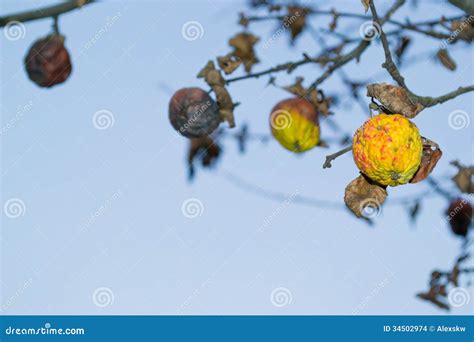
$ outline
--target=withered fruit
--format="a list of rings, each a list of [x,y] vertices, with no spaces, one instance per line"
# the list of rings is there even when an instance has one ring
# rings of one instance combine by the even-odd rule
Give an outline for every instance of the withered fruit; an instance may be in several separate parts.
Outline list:
[[[24,59],[25,66],[29,79],[39,86],[42,87],[50,87],[62,83],[67,80],[71,73],[72,67],[69,54],[64,44],[64,36],[53,34],[38,40],[32,45]]]
[[[190,88],[183,88],[177,91],[170,100],[169,107],[169,119],[174,129],[184,136],[190,138],[197,138],[211,134],[219,125],[221,121],[218,107],[215,101],[210,97],[208,93],[201,89],[196,87]]]

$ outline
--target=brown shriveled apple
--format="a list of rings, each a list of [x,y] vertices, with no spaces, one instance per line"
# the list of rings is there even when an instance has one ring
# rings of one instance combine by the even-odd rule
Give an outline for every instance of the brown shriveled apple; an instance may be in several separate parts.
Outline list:
[[[36,41],[29,50],[24,60],[25,67],[29,78],[40,87],[50,87],[62,83],[67,80],[71,73],[72,67],[69,54],[64,45],[64,36],[53,34]]]
[[[452,201],[449,206],[447,213],[447,217],[451,227],[452,232],[456,235],[462,236],[463,237],[467,236],[469,227],[472,221],[473,209],[469,202],[464,199],[459,198]]]
[[[170,100],[169,107],[169,119],[174,129],[184,136],[190,138],[197,138],[211,134],[219,125],[221,121],[218,107],[215,101],[203,90],[194,86],[193,88],[184,88],[177,91]]]

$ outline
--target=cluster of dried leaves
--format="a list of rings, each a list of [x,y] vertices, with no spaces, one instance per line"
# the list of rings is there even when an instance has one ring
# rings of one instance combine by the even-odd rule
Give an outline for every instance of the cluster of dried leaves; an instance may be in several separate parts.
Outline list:
[[[215,166],[222,154],[222,140],[225,138],[229,138],[235,141],[239,152],[242,153],[246,152],[247,144],[252,140],[256,140],[262,143],[267,143],[270,137],[266,135],[251,134],[247,124],[241,124],[238,129],[231,132],[222,128],[213,133],[212,136],[208,136],[190,140],[187,159],[188,167],[188,176],[190,180],[194,180],[196,165],[200,164],[204,168],[211,168]]]
[[[278,30],[283,30],[289,32],[290,36],[290,43],[294,44],[297,38],[304,32],[307,27],[307,16],[312,12],[311,8],[295,4],[282,5],[267,1],[268,2],[261,2],[254,4],[254,7],[265,7],[270,15],[276,15],[280,21]],[[239,24],[247,29],[252,18],[247,16],[243,13],[240,14]]]
[[[216,69],[214,63],[210,60],[203,69],[199,73],[197,77],[199,78],[203,78],[206,82],[212,89],[215,93],[220,115],[222,120],[228,122],[229,127],[235,127],[235,121],[233,113],[234,107],[236,106],[233,102],[229,92],[228,91],[225,86],[226,82],[222,76],[220,70]]]
[[[462,268],[462,263],[471,257],[469,254],[462,254],[456,261],[453,267],[450,271],[444,272],[437,270],[432,271],[429,283],[429,289],[425,292],[421,292],[416,295],[420,299],[428,301],[432,303],[438,307],[449,311],[450,309],[449,301],[447,299],[450,288],[460,287],[460,275],[465,274],[472,273],[474,269],[466,268]]]
[[[474,166],[467,166],[469,167],[464,166],[458,161],[452,161],[451,164],[457,168],[458,172],[452,179],[455,183],[459,190],[464,193],[470,194],[474,194],[474,186],[473,182],[474,170]]]

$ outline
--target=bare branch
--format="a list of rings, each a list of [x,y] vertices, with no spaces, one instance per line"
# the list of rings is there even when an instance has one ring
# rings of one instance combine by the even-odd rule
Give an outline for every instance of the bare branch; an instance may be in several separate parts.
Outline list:
[[[438,24],[442,21],[439,19],[425,21],[414,23],[404,23],[390,19],[386,22],[399,27],[398,30],[393,32],[399,32],[399,29],[404,29],[412,31],[438,39],[448,39],[451,35],[431,30],[425,30],[420,28],[420,26],[432,26]],[[249,22],[255,22],[273,20],[283,21],[286,17],[283,15],[270,15],[268,16],[250,16],[245,18]],[[370,20],[371,17],[363,14],[344,12],[335,12],[338,17],[345,18],[351,18],[365,20]],[[326,10],[310,9],[308,15],[334,15],[333,10]],[[459,15],[443,19],[443,22],[448,22],[461,19],[464,17]]]
[[[353,50],[346,54],[340,57],[308,88],[308,92],[309,92],[318,87],[325,80],[337,69],[341,67],[350,61],[354,59],[359,58],[361,54],[365,51],[370,44],[370,40],[362,40]],[[380,22],[380,25],[382,25],[387,21],[388,21],[395,11],[399,9],[405,2],[405,0],[397,0],[394,5],[390,8],[386,14]]]
[[[448,0],[451,4],[461,9],[467,13],[471,15],[474,15],[474,2],[471,0]]]
[[[10,21],[26,22],[45,18],[56,17],[64,13],[80,8],[85,5],[95,2],[97,0],[70,0],[59,4],[43,8],[32,10],[0,17],[0,27],[5,27]]]
[[[373,0],[369,2],[370,9],[372,13],[374,22],[379,26],[380,30],[380,36],[384,50],[385,54],[385,61],[382,65],[389,73],[392,77],[398,84],[409,92],[410,92],[405,83],[405,81],[392,59],[390,50],[387,38],[382,28],[382,24],[378,16]]]
[[[323,169],[332,167],[331,162],[340,156],[352,150],[352,145],[349,146],[333,154],[329,155],[326,156],[326,159],[323,165]]]
[[[304,59],[294,62],[290,62],[284,63],[260,72],[252,73],[242,76],[227,79],[226,84],[233,82],[251,78],[258,78],[261,76],[267,75],[278,72],[283,71],[291,72],[298,67],[310,63],[325,63],[331,61],[331,59],[327,57],[323,56],[315,58],[312,58],[304,54]]]
[[[380,36],[385,55],[385,61],[382,65],[389,73],[395,82],[406,90],[410,99],[414,103],[419,103],[425,107],[431,107],[443,103],[460,95],[474,90],[474,85],[464,87],[460,87],[456,90],[440,96],[439,97],[421,96],[414,94],[407,86],[404,78],[399,71],[392,58],[387,38],[385,33],[382,27],[383,21],[379,19],[373,0],[370,0],[370,7],[374,20],[380,27]]]
[[[438,96],[440,97],[420,96],[416,96],[415,94],[415,98],[424,106],[427,107],[431,107],[445,102],[465,93],[469,92],[474,91],[474,85],[469,85],[471,86],[459,87],[459,88],[444,95]]]

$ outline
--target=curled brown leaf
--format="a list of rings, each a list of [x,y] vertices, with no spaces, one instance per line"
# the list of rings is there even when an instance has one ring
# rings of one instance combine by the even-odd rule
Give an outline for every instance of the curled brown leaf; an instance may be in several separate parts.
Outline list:
[[[229,45],[233,47],[234,51],[231,53],[243,62],[245,69],[247,73],[251,71],[253,65],[259,62],[258,58],[256,57],[254,49],[254,45],[259,41],[259,37],[257,37],[250,33],[246,32],[243,32],[236,35],[229,40]]]
[[[375,183],[368,179],[362,174],[348,184],[345,190],[344,201],[346,205],[357,217],[362,218],[360,217],[371,218],[365,213],[365,209],[368,207],[375,212],[379,211],[387,196],[387,192],[385,188],[380,185]]]
[[[461,20],[453,21],[451,25],[451,31],[456,34],[453,38],[453,40],[451,41],[447,41],[450,43],[454,42],[458,39],[461,39],[466,41],[470,41],[474,40],[474,21],[472,20],[472,16],[468,17]]]
[[[455,70],[457,66],[455,62],[449,54],[447,50],[442,48],[437,53],[437,57],[443,66],[452,71],[454,71]]]
[[[219,108],[219,112],[223,121],[227,121],[230,128],[235,127],[235,121],[233,113],[233,110],[235,106],[229,93],[225,87],[226,82],[222,75],[220,71],[216,69],[214,63],[210,60],[203,69],[199,73],[197,77],[199,78],[203,78],[206,82],[212,89],[216,95],[217,101]]]
[[[294,43],[295,39],[304,31],[306,24],[306,16],[311,11],[307,8],[299,6],[292,5],[287,7],[288,13],[284,16],[283,21],[283,26],[290,29],[291,37],[291,42]]]
[[[325,97],[323,90],[313,89],[310,90],[303,86],[304,79],[301,77],[297,77],[295,83],[291,85],[283,87],[283,89],[295,95],[306,99],[312,103],[316,110],[318,114],[321,114],[325,116],[331,114],[330,107],[333,101],[333,97]]]
[[[416,183],[421,181],[428,177],[431,172],[432,172],[438,161],[442,157],[442,152],[438,144],[429,139],[422,137],[423,145],[423,149],[421,162],[419,168],[410,181],[410,183]]]
[[[454,161],[450,163],[458,168],[458,172],[452,179],[455,183],[459,190],[464,193],[473,194],[474,192],[474,185],[472,181],[474,174],[474,166],[465,167],[458,162],[458,161]]]
[[[231,53],[224,56],[218,57],[217,56],[217,61],[219,66],[221,70],[223,70],[226,75],[230,74],[234,71],[242,64],[242,60],[238,58]]]
[[[392,113],[401,114],[409,118],[413,118],[424,109],[424,106],[419,103],[415,103],[410,99],[406,90],[401,87],[383,83],[379,84],[372,84],[367,86],[367,96],[375,98],[386,108]]]
[[[193,179],[195,172],[195,161],[198,159],[203,167],[212,167],[218,159],[222,150],[215,140],[208,136],[204,136],[202,137],[190,139],[188,154],[188,162],[189,178]]]

